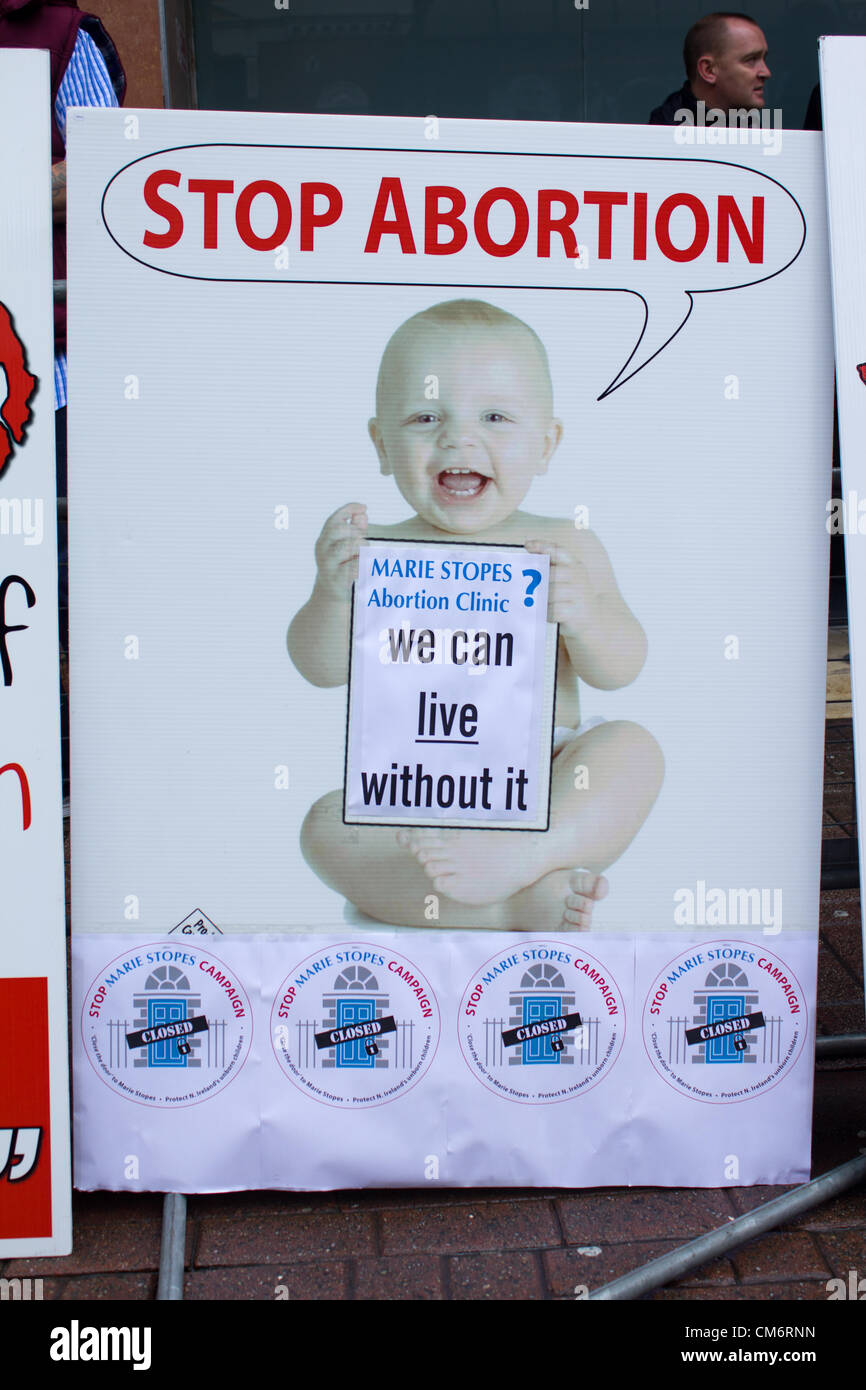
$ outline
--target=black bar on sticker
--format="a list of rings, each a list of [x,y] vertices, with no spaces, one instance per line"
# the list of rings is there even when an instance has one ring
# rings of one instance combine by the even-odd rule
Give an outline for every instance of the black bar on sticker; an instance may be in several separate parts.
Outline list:
[[[706,1024],[685,1031],[686,1044],[695,1045],[734,1035],[740,1035],[757,1028],[766,1027],[762,1011],[753,1014],[743,1015]]]
[[[386,1033],[396,1033],[397,1023],[393,1016],[388,1016],[359,1022],[313,1034],[317,1049],[322,1050],[360,1041],[378,1037]]]
[[[501,1033],[502,1041],[505,1046],[511,1046],[534,1040],[540,1037],[560,1034],[581,1027],[581,1019],[578,1012],[545,1019],[540,1019]]]
[[[127,1046],[131,1049],[154,1045],[161,1042],[185,1039],[194,1034],[209,1030],[206,1016],[197,1016],[192,1018],[156,1024],[152,1027],[125,1035]]]

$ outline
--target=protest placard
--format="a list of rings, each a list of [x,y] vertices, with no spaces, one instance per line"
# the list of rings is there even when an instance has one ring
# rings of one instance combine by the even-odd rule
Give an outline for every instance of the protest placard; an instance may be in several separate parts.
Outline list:
[[[855,120],[866,53],[866,38],[839,36],[820,39],[821,92],[825,145],[827,195],[832,273],[842,494],[827,499],[825,524],[830,535],[845,537],[845,574],[848,606],[851,685],[855,738],[854,753],[857,784],[865,786],[863,693],[866,680],[860,673],[863,643],[860,636],[866,599],[866,563],[861,538],[866,532],[866,479],[862,445],[866,423],[866,272],[862,252],[866,220],[861,191],[866,163]],[[859,845],[864,845],[864,796],[857,798]]]
[[[0,254],[0,1056],[0,1257],[65,1253],[71,1248],[71,1201],[66,1014],[65,916],[60,755],[52,305],[49,65],[45,53],[0,50]]]
[[[75,905],[78,1177],[85,1186],[203,1188],[442,1183],[704,1183],[796,1181],[808,1172],[823,745],[827,530],[832,384],[819,138],[798,131],[698,147],[673,130],[127,110],[71,116],[74,485]],[[139,1173],[125,1171],[143,1106],[150,1109]]]

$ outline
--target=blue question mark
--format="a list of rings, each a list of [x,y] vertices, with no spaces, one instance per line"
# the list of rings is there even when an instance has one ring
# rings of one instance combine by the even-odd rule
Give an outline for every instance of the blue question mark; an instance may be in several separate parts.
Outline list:
[[[530,607],[535,605],[532,595],[541,582],[542,576],[541,572],[534,570],[523,570],[523,576],[530,578],[530,583],[527,589],[524,601],[524,606]]]

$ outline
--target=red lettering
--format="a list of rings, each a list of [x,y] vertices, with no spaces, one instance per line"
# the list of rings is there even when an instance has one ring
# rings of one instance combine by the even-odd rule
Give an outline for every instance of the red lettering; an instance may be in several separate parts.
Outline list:
[[[709,237],[709,218],[703,203],[694,195],[686,193],[672,194],[661,203],[656,216],[655,227],[656,240],[662,253],[670,260],[677,262],[687,262],[699,256],[705,248]],[[695,221],[695,229],[693,239],[687,247],[677,248],[670,238],[669,225],[672,214],[678,206],[686,207],[691,211]]]
[[[650,1010],[650,1014],[656,1016],[660,1015],[660,1004],[664,1001],[667,991],[667,984],[663,982],[660,987],[656,992]]]
[[[0,776],[7,771],[13,771],[18,775],[22,804],[23,831],[27,830],[31,823],[31,800],[28,780],[23,768],[19,764],[10,762],[0,768]]]
[[[231,180],[211,179],[189,179],[188,188],[191,193],[201,193],[203,197],[203,249],[217,249],[218,241],[218,199],[220,194],[233,192],[235,183]]]
[[[529,216],[528,209],[524,201],[516,191],[505,187],[497,187],[485,192],[478,201],[474,217],[474,227],[477,240],[482,249],[488,254],[498,257],[505,257],[515,254],[525,244],[529,229]],[[496,243],[490,235],[488,224],[489,214],[494,204],[502,200],[509,204],[514,212],[515,222],[514,232],[506,243]]]
[[[364,249],[365,253],[377,253],[383,235],[395,235],[399,237],[402,254],[416,254],[416,248],[400,179],[385,177],[381,181]],[[387,213],[392,202],[395,216],[388,220]]]
[[[176,245],[183,232],[183,218],[179,209],[160,196],[159,190],[163,184],[180,185],[181,174],[175,170],[164,169],[153,172],[146,180],[143,192],[146,205],[153,211],[165,219],[168,224],[167,231],[160,233],[145,231],[142,242],[145,246],[157,248],[167,248]]]
[[[539,257],[550,257],[551,236],[554,231],[562,237],[564,253],[567,258],[577,258],[579,254],[575,235],[571,228],[579,213],[579,204],[575,195],[568,191],[555,189],[541,189],[538,194],[538,216],[537,253]],[[559,204],[564,210],[561,216],[552,217],[553,204]]]
[[[459,189],[447,186],[428,186],[425,190],[425,253],[431,255],[442,255],[453,254],[461,250],[467,242],[468,232],[460,218],[466,207],[466,198]],[[453,233],[447,242],[440,242],[438,235],[440,226],[446,227]],[[440,203],[443,198],[450,199],[450,207],[442,210]]]
[[[752,198],[752,230],[750,234],[735,199],[729,195],[719,195],[718,203],[717,250],[717,261],[726,263],[729,258],[729,238],[730,224],[733,224],[735,232],[750,263],[763,263],[764,199],[761,195]]]
[[[333,225],[341,214],[343,206],[342,196],[336,187],[326,183],[313,182],[301,184],[300,219],[300,250],[305,251],[314,251],[314,228]],[[317,214],[315,208],[315,201],[318,194],[328,199],[327,207]]]
[[[633,258],[637,260],[645,260],[647,253],[647,193],[639,192],[634,194],[634,225]]]
[[[271,250],[285,242],[291,227],[292,213],[289,197],[282,186],[270,180],[257,180],[247,185],[238,197],[235,213],[235,220],[238,232],[242,240],[253,249],[261,251]],[[276,208],[276,221],[274,230],[269,236],[259,236],[252,229],[250,217],[252,202],[260,195],[271,196]],[[216,232],[216,214],[214,210],[214,235]]]
[[[589,205],[598,205],[599,212],[598,259],[611,259],[612,223],[612,206],[627,204],[628,194],[624,192],[596,191],[584,191],[584,204]]]

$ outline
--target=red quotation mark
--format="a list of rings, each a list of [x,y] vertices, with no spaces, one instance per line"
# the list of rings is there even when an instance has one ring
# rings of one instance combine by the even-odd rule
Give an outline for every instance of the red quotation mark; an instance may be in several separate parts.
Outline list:
[[[37,1167],[42,1144],[43,1131],[41,1127],[19,1127],[15,1128],[0,1129],[0,1178],[6,1178],[10,1183],[29,1177]]]
[[[38,383],[37,378],[28,371],[24,346],[15,331],[11,315],[4,303],[0,302],[0,366],[5,371],[8,387],[8,394],[0,409],[0,477],[4,471],[14,452],[14,445],[23,445],[27,427],[32,419],[30,402]]]
[[[0,978],[0,1239],[33,1238],[52,1234],[50,1100],[47,980],[43,977]]]

